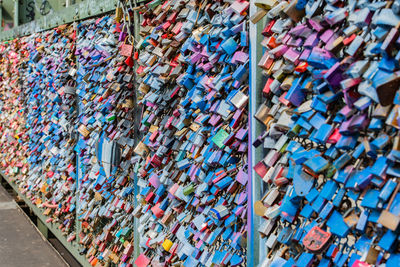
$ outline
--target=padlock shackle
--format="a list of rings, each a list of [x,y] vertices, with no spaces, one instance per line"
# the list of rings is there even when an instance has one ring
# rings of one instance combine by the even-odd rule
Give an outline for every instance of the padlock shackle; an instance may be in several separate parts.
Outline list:
[[[392,195],[386,208],[386,211],[389,211],[394,200],[396,196],[399,191],[400,187],[400,183],[397,183],[397,185],[393,193],[392,194]]]

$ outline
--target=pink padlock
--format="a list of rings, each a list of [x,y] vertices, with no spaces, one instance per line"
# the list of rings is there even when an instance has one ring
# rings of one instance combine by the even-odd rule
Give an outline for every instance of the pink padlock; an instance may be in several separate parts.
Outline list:
[[[369,264],[359,260],[357,260],[353,263],[352,267],[370,267],[373,266]]]

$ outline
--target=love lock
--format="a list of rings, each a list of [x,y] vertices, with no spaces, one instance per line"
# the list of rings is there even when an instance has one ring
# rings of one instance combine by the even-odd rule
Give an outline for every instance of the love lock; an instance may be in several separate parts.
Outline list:
[[[400,216],[397,215],[390,212],[390,209],[395,198],[400,188],[400,183],[398,183],[394,191],[386,209],[384,209],[379,217],[378,222],[384,226],[385,227],[393,231],[397,230],[400,223]]]
[[[306,235],[303,240],[303,245],[310,251],[317,254],[321,253],[325,250],[326,250],[330,243],[330,241],[332,234],[328,232],[323,230],[318,226],[314,226]]]

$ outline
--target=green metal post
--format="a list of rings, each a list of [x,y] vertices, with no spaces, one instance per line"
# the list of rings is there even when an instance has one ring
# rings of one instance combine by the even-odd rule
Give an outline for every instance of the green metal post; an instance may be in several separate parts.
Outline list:
[[[0,2],[0,31],[4,30],[3,29],[3,4],[4,3]]]
[[[75,211],[75,228],[77,236],[76,238],[79,243],[79,234],[81,231],[81,224],[79,220],[78,219],[79,213],[81,209],[80,206],[80,196],[79,192],[80,186],[79,182],[81,177],[82,177],[82,172],[80,168],[80,160],[77,152],[75,152],[76,154],[76,167],[77,173],[76,186],[75,203],[76,206]],[[81,112],[78,102],[78,96],[75,101],[79,116]],[[77,24],[78,23],[74,22],[74,27],[76,32],[76,36],[78,36],[78,29]],[[79,69],[79,64],[78,57],[75,58],[76,68]]]
[[[20,26],[19,25],[19,2],[18,0],[14,0],[14,27]]]
[[[249,117],[251,128],[251,140],[255,140],[261,133],[263,129],[263,126],[255,120],[254,115],[263,100],[261,91],[265,83],[265,79],[262,74],[261,70],[257,65],[258,60],[262,57],[263,52],[263,48],[261,45],[262,38],[261,34],[265,20],[256,24],[250,22],[249,33],[249,37],[251,41],[250,46],[250,99],[250,112]],[[249,216],[251,216],[250,220],[252,224],[249,228],[249,240],[248,249],[250,250],[248,254],[248,266],[258,266],[266,256],[263,242],[257,230],[261,223],[262,218],[254,214],[254,202],[260,199],[263,192],[263,181],[258,177],[253,168],[255,164],[262,160],[263,156],[263,148],[260,147],[256,149],[252,146],[250,141],[251,151],[250,162],[251,166],[249,166],[251,182],[251,199],[250,203],[252,211]],[[250,0],[250,16],[254,15],[257,11],[254,0]]]
[[[37,227],[43,236],[47,239],[48,239],[48,229],[46,225],[37,217]]]
[[[68,7],[75,4],[76,1],[74,0],[66,0],[66,5],[64,6]]]

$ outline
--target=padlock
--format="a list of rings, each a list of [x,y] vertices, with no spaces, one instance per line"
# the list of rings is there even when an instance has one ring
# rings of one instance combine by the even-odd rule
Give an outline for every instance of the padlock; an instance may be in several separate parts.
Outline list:
[[[303,243],[306,248],[310,251],[314,253],[320,253],[326,249],[329,245],[329,244],[332,234],[323,230],[319,227],[318,226],[314,226],[306,235],[303,239]]]
[[[378,222],[384,226],[385,227],[393,231],[396,231],[400,222],[400,218],[399,216],[392,213],[390,211],[391,206],[400,188],[400,184],[397,184],[397,185],[390,199],[386,209],[382,210],[381,214],[379,217]]]

